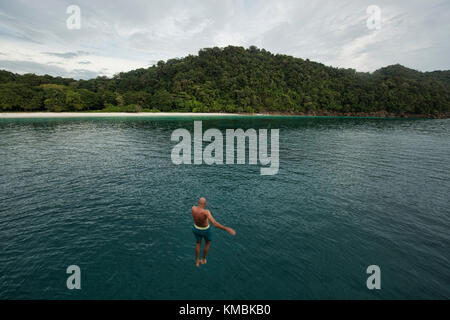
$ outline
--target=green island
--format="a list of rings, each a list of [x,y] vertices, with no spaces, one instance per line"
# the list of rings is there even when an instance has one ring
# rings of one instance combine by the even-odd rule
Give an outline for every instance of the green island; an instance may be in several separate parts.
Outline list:
[[[450,70],[443,71],[421,72],[398,65],[387,66],[371,73],[358,72],[353,69],[334,68],[323,64],[282,54],[274,54],[254,46],[247,48],[230,46],[223,48],[203,48],[195,55],[159,62],[154,66],[116,74],[112,78],[102,77],[86,80],[28,74],[21,75],[2,70],[0,74],[0,112],[32,112],[36,111],[63,112],[204,112],[289,114],[308,115],[424,117],[431,118],[441,118],[450,117]]]

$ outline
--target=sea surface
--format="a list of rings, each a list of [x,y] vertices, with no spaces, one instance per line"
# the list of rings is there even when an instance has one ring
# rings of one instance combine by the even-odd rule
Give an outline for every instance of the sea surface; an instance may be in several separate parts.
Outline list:
[[[0,299],[450,299],[450,120],[286,117],[255,117],[222,118],[124,118],[0,119]],[[260,165],[174,165],[170,157],[173,146],[171,135],[175,129],[185,128],[193,132],[194,120],[202,120],[203,129],[254,128],[280,129],[279,148],[280,165],[278,175],[260,176]],[[191,230],[192,222],[190,209],[201,195],[207,198],[207,206],[217,221],[236,230],[236,237],[216,228],[207,263],[196,269],[194,255],[195,239]],[[66,268],[75,264],[81,269],[81,290],[68,290]],[[380,266],[381,290],[369,290],[366,285],[369,265]]]

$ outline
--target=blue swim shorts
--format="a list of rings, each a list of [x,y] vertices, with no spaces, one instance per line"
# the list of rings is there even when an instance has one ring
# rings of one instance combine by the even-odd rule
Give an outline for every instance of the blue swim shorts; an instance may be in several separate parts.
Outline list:
[[[203,237],[205,240],[206,241],[211,241],[212,239],[212,229],[211,225],[207,225],[209,226],[204,228],[203,227],[199,227],[194,224],[192,227],[192,230],[194,234],[197,241],[201,241]]]

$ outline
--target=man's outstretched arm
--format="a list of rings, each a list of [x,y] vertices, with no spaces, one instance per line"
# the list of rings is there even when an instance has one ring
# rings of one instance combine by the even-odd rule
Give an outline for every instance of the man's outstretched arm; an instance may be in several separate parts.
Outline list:
[[[207,216],[209,220],[214,226],[218,228],[226,231],[230,234],[234,236],[236,233],[234,229],[224,226],[216,221],[213,217],[210,211],[208,210],[206,210],[207,214]]]

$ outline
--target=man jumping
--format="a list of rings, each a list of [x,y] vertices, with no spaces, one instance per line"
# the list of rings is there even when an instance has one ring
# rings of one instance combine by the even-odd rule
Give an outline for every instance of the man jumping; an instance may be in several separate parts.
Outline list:
[[[215,220],[212,215],[210,211],[205,209],[206,203],[206,199],[202,197],[199,199],[197,208],[196,206],[192,206],[192,215],[194,222],[192,229],[194,234],[196,238],[196,266],[199,267],[199,264],[206,264],[206,257],[208,253],[210,246],[212,238],[212,228],[209,223],[210,222],[216,227],[226,231],[233,236],[237,233],[233,229],[222,225]],[[205,240],[205,244],[203,254],[203,258],[199,261],[200,250],[202,239],[203,237]]]

